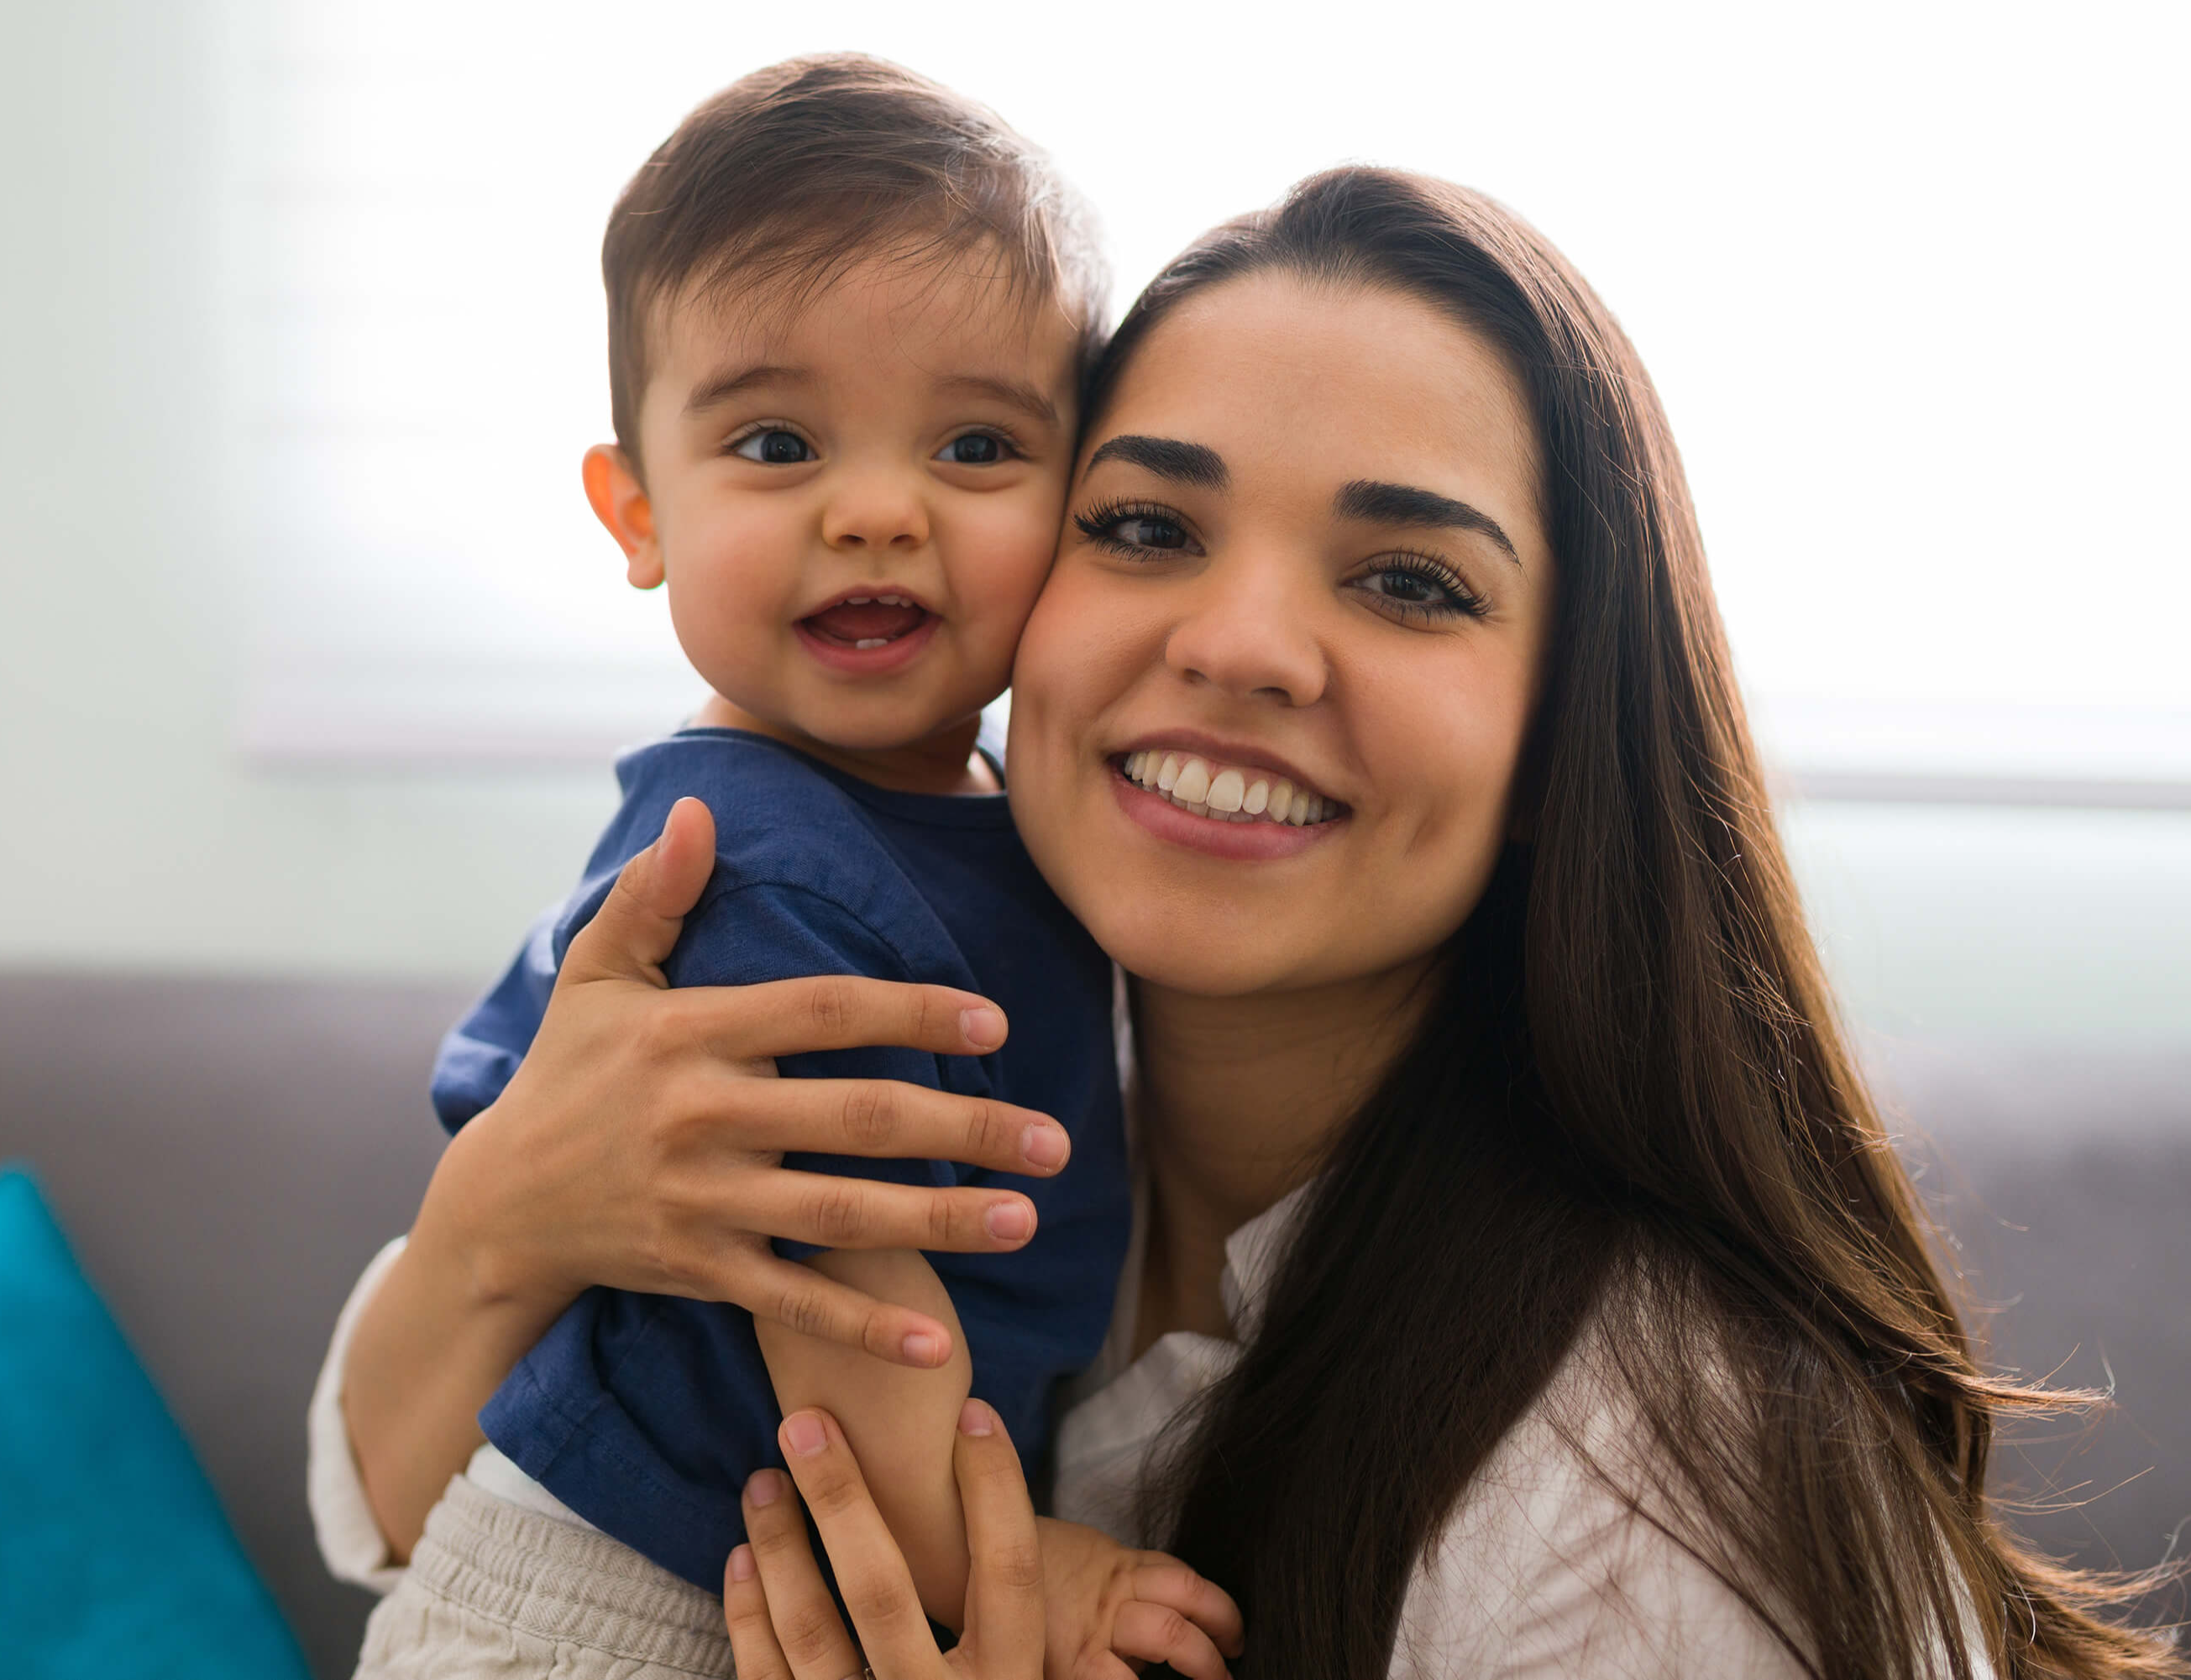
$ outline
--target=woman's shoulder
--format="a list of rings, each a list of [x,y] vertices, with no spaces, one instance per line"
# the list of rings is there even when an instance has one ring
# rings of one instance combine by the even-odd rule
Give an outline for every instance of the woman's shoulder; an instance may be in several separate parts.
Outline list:
[[[1393,1670],[1395,1677],[1465,1672],[1511,1677],[1562,1676],[1625,1680],[1800,1676],[1806,1671],[1758,1608],[1699,1554],[1710,1547],[1682,1541],[1683,1520],[1666,1491],[1673,1480],[1654,1460],[1638,1398],[1612,1344],[1613,1325],[1650,1322],[1648,1300],[1623,1301],[1641,1312],[1601,1313],[1590,1323],[1545,1388],[1485,1461],[1424,1558],[1403,1605]],[[1708,1382],[1716,1363],[1707,1356],[1698,1367]]]

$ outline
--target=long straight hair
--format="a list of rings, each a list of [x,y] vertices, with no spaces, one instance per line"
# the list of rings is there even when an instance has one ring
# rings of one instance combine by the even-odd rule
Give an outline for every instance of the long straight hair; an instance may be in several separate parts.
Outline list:
[[[1251,1636],[1242,1676],[1326,1680],[1386,1673],[1408,1581],[1477,1469],[1591,1327],[1637,1407],[1653,1484],[1614,1480],[1632,1509],[1726,1581],[1812,1674],[1830,1680],[1916,1680],[1917,1675],[2158,1676],[2185,1672],[2165,1641],[2117,1627],[2094,1610],[2143,1585],[2072,1573],[2021,1547],[1988,1500],[1985,1472],[1997,1419],[2073,1400],[1985,1375],[1927,1244],[1927,1225],[1841,1037],[1770,813],[1674,441],[1639,358],[1601,302],[1539,234],[1484,196],[1423,177],[1353,167],[1311,178],[1275,209],[1221,226],[1169,265],[1133,306],[1094,373],[1086,413],[1098,416],[1148,334],[1183,298],[1259,270],[1399,292],[1483,336],[1505,355],[1533,404],[1559,588],[1551,666],[1526,760],[1536,820],[1453,941],[1420,1030],[1334,1144],[1251,1344],[1185,1424],[1144,1495],[1171,1547],[1242,1601]]]

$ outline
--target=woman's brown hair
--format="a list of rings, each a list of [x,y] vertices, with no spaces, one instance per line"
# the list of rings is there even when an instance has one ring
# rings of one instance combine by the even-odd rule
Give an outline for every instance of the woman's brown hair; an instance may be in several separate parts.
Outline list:
[[[1250,1632],[1242,1676],[1328,1680],[1387,1672],[1408,1581],[1477,1469],[1589,1330],[1634,1398],[1648,1476],[1598,1467],[1633,1510],[1727,1581],[1810,1673],[1832,1680],[1915,1680],[1918,1675],[2159,1676],[2186,1672],[2167,1641],[2114,1626],[2096,1612],[2143,1585],[2075,1573],[2023,1548],[2003,1524],[1985,1483],[1995,1426],[2011,1415],[2078,1401],[1987,1375],[1928,1245],[1928,1225],[1841,1034],[1771,814],[1673,439],[1640,360],[1602,304],[1534,230],[1482,196],[1418,176],[1352,167],[1310,179],[1275,209],[1220,227],[1166,268],[1133,306],[1095,372],[1085,413],[1099,414],[1147,336],[1183,298],[1259,270],[1413,296],[1495,343],[1522,380],[1540,433],[1544,500],[1560,582],[1552,665],[1531,746],[1534,838],[1511,849],[1449,953],[1417,1038],[1334,1144],[1250,1346],[1192,1417],[1147,1493],[1173,1549],[1240,1598]]]

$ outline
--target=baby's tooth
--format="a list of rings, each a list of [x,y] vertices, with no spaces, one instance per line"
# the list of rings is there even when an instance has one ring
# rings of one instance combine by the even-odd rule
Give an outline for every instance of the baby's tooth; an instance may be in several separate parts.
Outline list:
[[[1226,769],[1219,772],[1210,781],[1206,797],[1208,804],[1213,811],[1229,814],[1242,810],[1244,803],[1245,791],[1244,777],[1237,769]]]
[[[1269,796],[1268,814],[1272,820],[1281,823],[1288,822],[1295,791],[1290,780],[1281,779],[1272,787]]]
[[[1267,808],[1271,792],[1270,784],[1266,779],[1260,779],[1246,786],[1242,810],[1251,816],[1262,814]]]
[[[1209,791],[1210,775],[1209,765],[1201,758],[1190,757],[1184,763],[1169,791],[1176,800],[1184,804],[1198,804],[1204,802]]]
[[[1183,763],[1179,754],[1166,752],[1162,760],[1156,779],[1156,785],[1159,791],[1168,793],[1172,792],[1181,773]]]

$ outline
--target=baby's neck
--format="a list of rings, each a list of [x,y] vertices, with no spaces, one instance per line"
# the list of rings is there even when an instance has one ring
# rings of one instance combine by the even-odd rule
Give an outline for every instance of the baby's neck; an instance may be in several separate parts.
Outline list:
[[[852,749],[816,740],[791,727],[756,717],[718,695],[710,695],[694,720],[707,727],[736,729],[775,739],[856,778],[891,791],[926,794],[959,795],[995,793],[1002,787],[987,760],[975,749],[982,720],[976,716],[936,731],[916,741],[885,749]]]
[[[1137,982],[1135,993],[1135,1102],[1152,1200],[1149,1253],[1138,1340],[1144,1346],[1172,1328],[1226,1334],[1220,1289],[1226,1239],[1318,1172],[1329,1145],[1413,1032],[1427,996],[1426,963],[1372,979],[1309,990],[1238,998],[1201,998]]]

